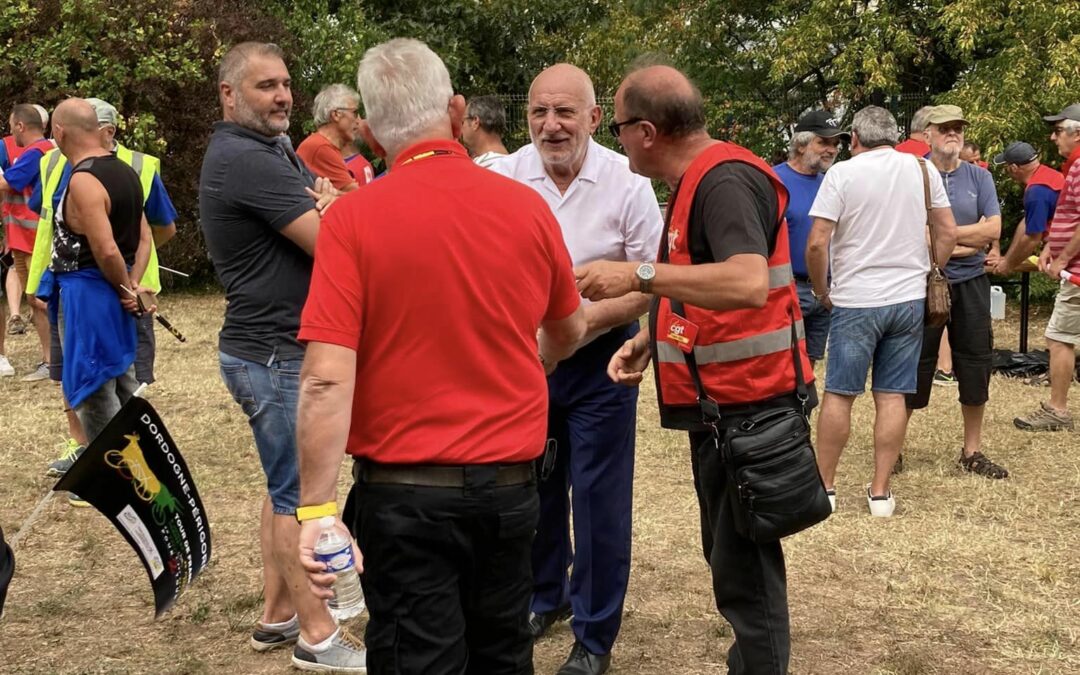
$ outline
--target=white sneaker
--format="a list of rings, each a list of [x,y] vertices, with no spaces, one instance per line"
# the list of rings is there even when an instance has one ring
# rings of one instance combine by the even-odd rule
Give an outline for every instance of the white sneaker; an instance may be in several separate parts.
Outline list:
[[[0,354],[0,377],[12,377],[15,375],[15,371],[8,358],[4,355]]]
[[[826,489],[826,493],[829,501],[832,513],[836,513],[836,492],[835,487],[831,489]]]
[[[869,509],[872,516],[877,517],[891,517],[895,509],[895,500],[891,491],[885,496],[872,496],[871,489],[871,484],[867,483],[866,488],[867,500]]]

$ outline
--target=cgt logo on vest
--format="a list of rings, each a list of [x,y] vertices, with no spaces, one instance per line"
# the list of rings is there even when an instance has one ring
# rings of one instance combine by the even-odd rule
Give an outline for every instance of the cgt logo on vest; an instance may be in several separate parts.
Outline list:
[[[671,322],[667,334],[666,340],[677,347],[684,352],[688,353],[692,351],[698,334],[698,326],[677,315],[672,315]]]

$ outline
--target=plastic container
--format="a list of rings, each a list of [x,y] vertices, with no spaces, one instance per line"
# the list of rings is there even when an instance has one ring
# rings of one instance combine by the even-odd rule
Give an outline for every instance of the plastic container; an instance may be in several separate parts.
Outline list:
[[[359,615],[366,607],[354,559],[351,539],[342,535],[334,527],[336,520],[332,515],[319,520],[322,530],[314,548],[314,556],[317,561],[327,564],[327,571],[337,575],[333,588],[335,596],[327,604],[332,616],[339,622]]]
[[[992,319],[997,320],[1003,320],[1005,317],[1005,294],[1000,286],[991,286],[990,291],[990,314]]]

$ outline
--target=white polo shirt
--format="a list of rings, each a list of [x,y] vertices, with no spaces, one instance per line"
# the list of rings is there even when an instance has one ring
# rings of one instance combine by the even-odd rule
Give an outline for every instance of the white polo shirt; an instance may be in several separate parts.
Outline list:
[[[630,171],[626,157],[602,146],[590,138],[585,160],[578,175],[562,194],[544,168],[540,154],[531,142],[512,154],[493,161],[489,168],[532,187],[546,200],[560,224],[564,239],[575,267],[597,260],[641,262],[656,260],[663,223],[656,197],[649,180]]]

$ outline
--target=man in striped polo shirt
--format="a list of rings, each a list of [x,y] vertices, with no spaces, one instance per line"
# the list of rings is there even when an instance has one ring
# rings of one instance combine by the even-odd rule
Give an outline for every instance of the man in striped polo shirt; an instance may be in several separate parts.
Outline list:
[[[1067,159],[1062,169],[1066,176],[1049,229],[1047,241],[1039,260],[1039,269],[1058,281],[1063,270],[1080,279],[1080,160],[1080,103],[1068,106],[1058,114],[1044,117],[1045,121],[1052,125],[1051,138],[1057,146],[1060,154]],[[1074,375],[1076,346],[1080,346],[1080,286],[1063,280],[1045,334],[1050,355],[1051,398],[1032,413],[1014,420],[1015,426],[1023,430],[1040,431],[1072,430],[1075,424],[1067,406],[1068,390]]]

